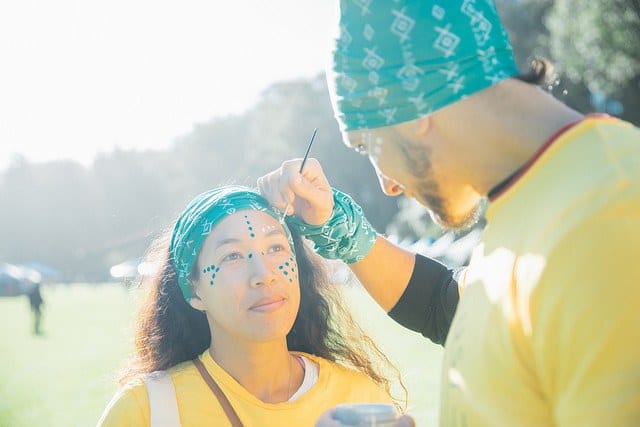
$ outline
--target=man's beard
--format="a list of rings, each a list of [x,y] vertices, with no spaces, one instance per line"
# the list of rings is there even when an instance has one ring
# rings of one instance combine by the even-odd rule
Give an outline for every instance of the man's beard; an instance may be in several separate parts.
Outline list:
[[[478,201],[471,210],[462,216],[454,216],[449,213],[444,202],[441,198],[434,196],[421,195],[422,203],[427,208],[431,218],[437,225],[449,231],[460,232],[467,230],[474,226],[482,216],[483,208],[482,202]]]
[[[483,206],[480,200],[472,209],[463,216],[454,216],[450,214],[445,201],[440,195],[439,186],[431,175],[432,171],[431,162],[431,149],[426,147],[417,147],[408,140],[400,138],[398,141],[405,163],[405,167],[414,178],[417,185],[418,202],[427,208],[433,221],[442,228],[456,232],[461,232],[470,228],[476,224],[480,218],[483,212]]]

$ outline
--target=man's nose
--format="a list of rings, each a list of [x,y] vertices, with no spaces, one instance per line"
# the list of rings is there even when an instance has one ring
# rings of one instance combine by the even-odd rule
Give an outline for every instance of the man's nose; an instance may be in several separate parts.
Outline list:
[[[404,192],[404,187],[398,183],[394,180],[387,177],[380,173],[378,173],[378,177],[381,188],[384,193],[389,196],[398,196]]]

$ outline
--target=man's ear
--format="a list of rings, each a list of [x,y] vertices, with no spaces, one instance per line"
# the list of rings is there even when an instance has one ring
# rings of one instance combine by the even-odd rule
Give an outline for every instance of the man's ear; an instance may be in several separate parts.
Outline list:
[[[197,293],[197,288],[193,288],[192,295],[191,299],[190,299],[189,303],[192,307],[193,308],[199,311],[205,311],[205,307],[203,302],[200,298]]]
[[[391,126],[392,130],[400,134],[404,139],[415,142],[424,141],[432,126],[431,121],[431,117],[427,115],[410,121]]]
[[[424,137],[429,131],[431,127],[431,119],[429,115],[416,119],[416,132],[417,132],[419,136]]]

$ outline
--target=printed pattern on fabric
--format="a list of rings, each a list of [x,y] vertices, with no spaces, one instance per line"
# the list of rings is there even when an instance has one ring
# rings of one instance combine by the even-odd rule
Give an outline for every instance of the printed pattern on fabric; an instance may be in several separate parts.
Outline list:
[[[500,22],[493,0],[433,1],[413,0],[375,1],[369,0],[340,0],[340,20],[334,44],[332,59],[327,77],[336,115],[343,131],[386,126],[412,120],[428,114],[515,74],[517,70],[508,37]]]
[[[314,243],[314,250],[326,259],[339,259],[348,264],[356,263],[361,260],[368,254],[376,240],[377,233],[364,216],[362,208],[348,195],[333,188],[334,202],[334,209],[331,217],[326,223],[319,225],[309,225],[294,216],[287,218],[290,227],[296,230]]]

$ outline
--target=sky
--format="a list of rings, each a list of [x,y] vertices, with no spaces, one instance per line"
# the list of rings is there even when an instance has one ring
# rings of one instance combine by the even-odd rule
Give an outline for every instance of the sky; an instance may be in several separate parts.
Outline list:
[[[0,0],[0,158],[0,170],[4,169],[18,154],[31,162],[70,159],[89,165],[97,153],[109,152],[116,148],[125,149],[167,148],[176,138],[189,132],[193,125],[215,117],[241,113],[253,105],[261,92],[273,82],[316,75],[324,70],[333,14],[333,2],[326,0],[252,0],[232,1],[206,0],[18,0]]]

